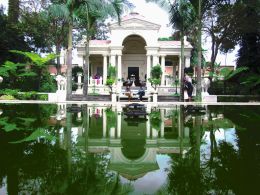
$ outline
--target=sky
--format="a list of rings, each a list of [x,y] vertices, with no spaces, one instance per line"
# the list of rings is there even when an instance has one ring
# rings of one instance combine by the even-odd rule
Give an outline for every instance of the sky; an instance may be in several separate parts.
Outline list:
[[[128,0],[136,7],[131,11],[137,12],[141,15],[143,15],[147,20],[161,25],[161,28],[159,32],[159,37],[170,37],[173,31],[172,27],[169,24],[169,17],[168,13],[157,5],[153,3],[146,3],[145,0]],[[232,53],[224,54],[218,54],[217,60],[216,61],[217,63],[221,63],[221,65],[235,65],[236,54],[238,49],[237,47]],[[204,35],[202,40],[203,44],[203,49],[207,50],[206,51],[204,55],[206,56],[206,60],[209,61],[211,52],[210,51],[210,39],[208,38]],[[6,8],[8,4],[8,0],[0,0],[0,4],[4,5]]]

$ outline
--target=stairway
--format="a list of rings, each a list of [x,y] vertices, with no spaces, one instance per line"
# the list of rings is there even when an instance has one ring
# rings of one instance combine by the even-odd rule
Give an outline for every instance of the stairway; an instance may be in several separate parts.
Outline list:
[[[110,95],[88,95],[86,99],[82,97],[84,96],[80,94],[73,94],[71,100],[74,101],[84,101],[82,100],[87,101],[111,101]]]
[[[158,96],[158,102],[179,102],[179,96],[174,96],[171,95],[167,96]]]

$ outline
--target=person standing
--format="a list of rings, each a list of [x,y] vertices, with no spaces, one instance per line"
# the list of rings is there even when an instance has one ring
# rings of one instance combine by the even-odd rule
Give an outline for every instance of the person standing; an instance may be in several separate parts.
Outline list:
[[[190,103],[192,100],[192,94],[193,90],[192,79],[189,75],[186,74],[184,78],[184,90],[186,90],[188,98],[187,98]],[[184,99],[186,99],[185,97]]]

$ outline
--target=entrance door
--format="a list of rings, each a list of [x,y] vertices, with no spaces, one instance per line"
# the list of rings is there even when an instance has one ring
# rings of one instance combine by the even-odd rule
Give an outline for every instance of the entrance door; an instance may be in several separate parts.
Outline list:
[[[139,67],[128,67],[128,78],[129,78],[133,77],[131,76],[134,75],[136,80],[139,80]]]
[[[133,76],[134,74],[135,80],[135,85],[138,85],[139,83],[139,67],[128,67],[128,77],[130,80]]]

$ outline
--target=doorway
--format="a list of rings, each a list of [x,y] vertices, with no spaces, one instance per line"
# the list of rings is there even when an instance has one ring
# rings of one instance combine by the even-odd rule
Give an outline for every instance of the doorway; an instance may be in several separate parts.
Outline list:
[[[128,78],[131,80],[134,78],[135,85],[138,86],[139,82],[139,67],[128,67]]]
[[[131,76],[132,78],[134,74],[135,80],[139,80],[139,67],[128,67],[128,78],[131,79]]]

